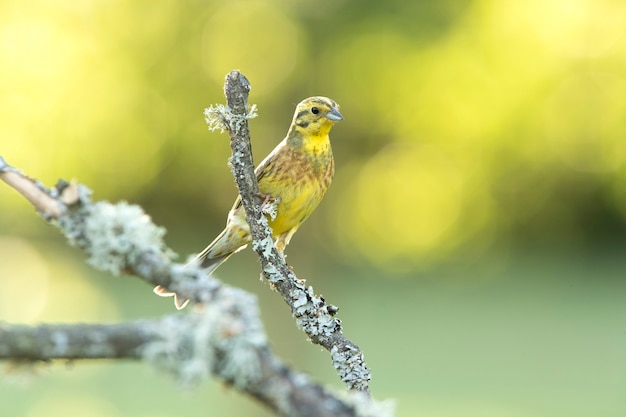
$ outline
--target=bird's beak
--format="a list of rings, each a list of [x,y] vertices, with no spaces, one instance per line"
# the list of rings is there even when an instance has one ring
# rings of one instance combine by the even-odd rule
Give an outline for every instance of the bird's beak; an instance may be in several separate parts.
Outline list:
[[[343,117],[337,108],[332,108],[332,110],[326,114],[326,117],[330,120],[334,121],[338,121],[343,120]]]

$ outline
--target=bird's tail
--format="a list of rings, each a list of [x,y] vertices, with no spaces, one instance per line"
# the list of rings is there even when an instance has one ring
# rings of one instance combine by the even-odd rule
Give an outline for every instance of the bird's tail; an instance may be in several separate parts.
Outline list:
[[[230,230],[226,228],[199,254],[193,260],[188,263],[185,267],[198,264],[208,274],[212,273],[225,261],[233,254],[245,248],[248,245],[244,244],[238,247],[227,244],[233,241],[229,237]],[[154,293],[160,296],[165,297],[173,296],[176,308],[179,310],[184,308],[190,300],[182,297],[164,287],[159,285],[154,288]]]
[[[186,265],[187,266],[197,264],[209,274],[213,273],[216,269],[232,255],[246,247],[246,243],[233,238],[233,231],[231,228],[227,227],[193,260]]]
[[[169,297],[173,296],[176,309],[179,310],[183,309],[187,305],[190,300],[179,296],[176,293],[169,290],[165,287],[158,284],[153,290],[154,293],[162,297]]]

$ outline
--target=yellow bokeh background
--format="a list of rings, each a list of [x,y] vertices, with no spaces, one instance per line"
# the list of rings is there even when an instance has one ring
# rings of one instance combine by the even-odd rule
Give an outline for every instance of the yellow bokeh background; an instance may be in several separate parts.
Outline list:
[[[230,150],[226,135],[208,132],[202,114],[204,108],[223,101],[223,77],[238,67],[252,82],[251,102],[259,105],[259,117],[251,121],[254,158],[259,162],[286,133],[295,104],[309,95],[326,95],[338,101],[345,119],[331,132],[337,173],[326,199],[295,237],[288,250],[289,263],[333,304],[339,304],[347,332],[364,350],[374,372],[374,396],[398,398],[398,416],[620,416],[626,413],[623,352],[626,345],[623,323],[626,210],[626,3],[613,0],[496,1],[426,0],[418,2],[241,0],[229,1],[2,1],[0,8],[0,156],[51,187],[58,178],[75,179],[94,190],[94,198],[140,204],[168,232],[167,243],[183,257],[201,250],[221,229],[236,193],[227,163]],[[160,315],[172,310],[140,281],[92,272],[56,231],[39,220],[25,201],[6,186],[0,186],[0,320],[17,323],[114,321]],[[69,374],[54,367],[23,389],[10,381],[0,386],[0,415],[64,415],[73,411],[99,416],[179,414],[205,416],[210,403],[222,414],[271,415],[259,406],[211,383],[191,393],[177,391],[173,382],[139,365],[79,365]],[[340,387],[325,354],[306,344],[277,297],[256,281],[258,270],[252,253],[241,253],[219,270],[221,278],[258,294],[270,335],[282,357],[326,383]],[[127,394],[134,383],[149,400]],[[82,399],[69,408],[62,404],[80,393]],[[155,406],[163,396],[172,396],[172,403]]]

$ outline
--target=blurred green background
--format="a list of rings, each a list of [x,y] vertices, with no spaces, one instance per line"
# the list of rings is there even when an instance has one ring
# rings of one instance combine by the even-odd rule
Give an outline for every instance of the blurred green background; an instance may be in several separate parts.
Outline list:
[[[138,203],[168,232],[167,243],[182,256],[201,250],[221,229],[236,193],[226,162],[230,151],[227,136],[208,132],[201,111],[210,104],[223,102],[223,75],[239,67],[252,83],[251,103],[259,105],[259,117],[251,122],[255,160],[260,161],[285,134],[296,102],[310,95],[327,95],[340,103],[345,119],[332,132],[337,174],[325,201],[298,233],[287,251],[289,263],[332,303],[338,305],[347,336],[360,345],[373,372],[372,390],[376,399],[396,398],[398,416],[461,417],[626,416],[626,237],[626,2],[615,0],[552,0],[288,1],[4,0],[0,5],[0,156],[50,186],[59,178],[76,179],[96,190],[93,198]],[[67,247],[57,232],[38,219],[24,199],[5,186],[0,186],[0,320],[24,323],[67,321],[107,322],[172,313],[172,302],[154,297],[147,285],[133,278],[112,278],[86,268],[82,253]],[[148,416],[271,415],[253,401],[213,381],[191,391],[179,390],[171,378],[141,364],[103,362],[39,368],[37,378],[5,367],[0,385],[0,415],[29,417],[79,415],[95,417]],[[327,353],[307,343],[276,294],[258,280],[258,265],[250,250],[231,258],[217,273],[225,281],[257,293],[275,352],[319,381],[341,389]]]

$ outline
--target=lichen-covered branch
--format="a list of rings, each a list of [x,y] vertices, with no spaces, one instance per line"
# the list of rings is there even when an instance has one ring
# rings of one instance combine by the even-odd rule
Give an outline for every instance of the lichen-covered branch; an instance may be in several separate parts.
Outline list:
[[[375,416],[371,412],[379,407],[366,399],[355,396],[339,399],[306,376],[289,369],[268,349],[253,303],[245,306],[247,311],[241,312],[242,301],[249,301],[250,296],[242,291],[230,288],[220,301],[186,315],[174,315],[152,320],[141,320],[118,324],[48,324],[36,326],[11,325],[0,323],[0,358],[23,362],[44,361],[55,359],[122,359],[145,360],[173,374],[186,385],[197,383],[212,374],[240,390],[248,393],[285,416]]]
[[[62,213],[63,206],[59,204],[54,197],[50,196],[46,189],[37,182],[25,176],[17,169],[11,166],[0,156],[0,172],[2,180],[21,194],[41,213],[44,218],[49,219],[59,217]]]
[[[253,239],[253,247],[259,257],[265,278],[275,287],[290,307],[299,327],[306,333],[313,343],[319,344],[330,351],[333,364],[342,380],[349,389],[361,391],[368,393],[371,374],[365,363],[363,355],[359,347],[344,336],[340,320],[334,317],[339,308],[325,302],[323,298],[316,295],[311,286],[307,287],[304,281],[297,278],[295,274],[287,265],[275,247],[267,220],[261,209],[259,190],[252,159],[249,130],[247,121],[249,117],[248,96],[251,87],[245,76],[238,71],[232,71],[226,77],[224,90],[227,102],[227,112],[223,114],[222,123],[230,135],[233,155],[231,159],[232,170],[240,193]]]
[[[151,284],[165,286],[196,302],[206,302],[212,299],[214,291],[221,287],[220,282],[208,276],[201,270],[192,266],[187,268],[182,264],[172,262],[173,252],[164,245],[162,238],[165,230],[153,224],[150,218],[140,207],[123,202],[115,204],[91,201],[91,190],[83,185],[60,180],[54,188],[49,189],[37,181],[27,177],[0,157],[0,179],[16,190],[30,201],[43,218],[57,226],[68,239],[71,244],[84,250],[89,256],[87,262],[95,268],[118,275],[123,274],[135,274]]]
[[[89,256],[88,262],[96,268],[116,274],[132,273],[154,285],[163,285],[199,304],[187,315],[168,316],[158,320],[145,320],[111,325],[87,324],[24,326],[0,323],[0,359],[27,361],[58,359],[130,358],[147,360],[173,373],[184,383],[196,383],[213,374],[242,391],[257,398],[267,406],[287,416],[362,416],[391,415],[388,405],[376,403],[363,396],[352,395],[342,399],[309,379],[285,366],[269,349],[259,316],[255,297],[241,290],[227,286],[196,268],[171,262],[172,253],[162,242],[163,230],[152,223],[150,219],[139,207],[125,203],[91,202],[89,188],[60,180],[55,188],[48,189],[38,182],[27,177],[0,157],[0,179],[27,198],[44,218],[57,226],[72,244],[84,250]]]

